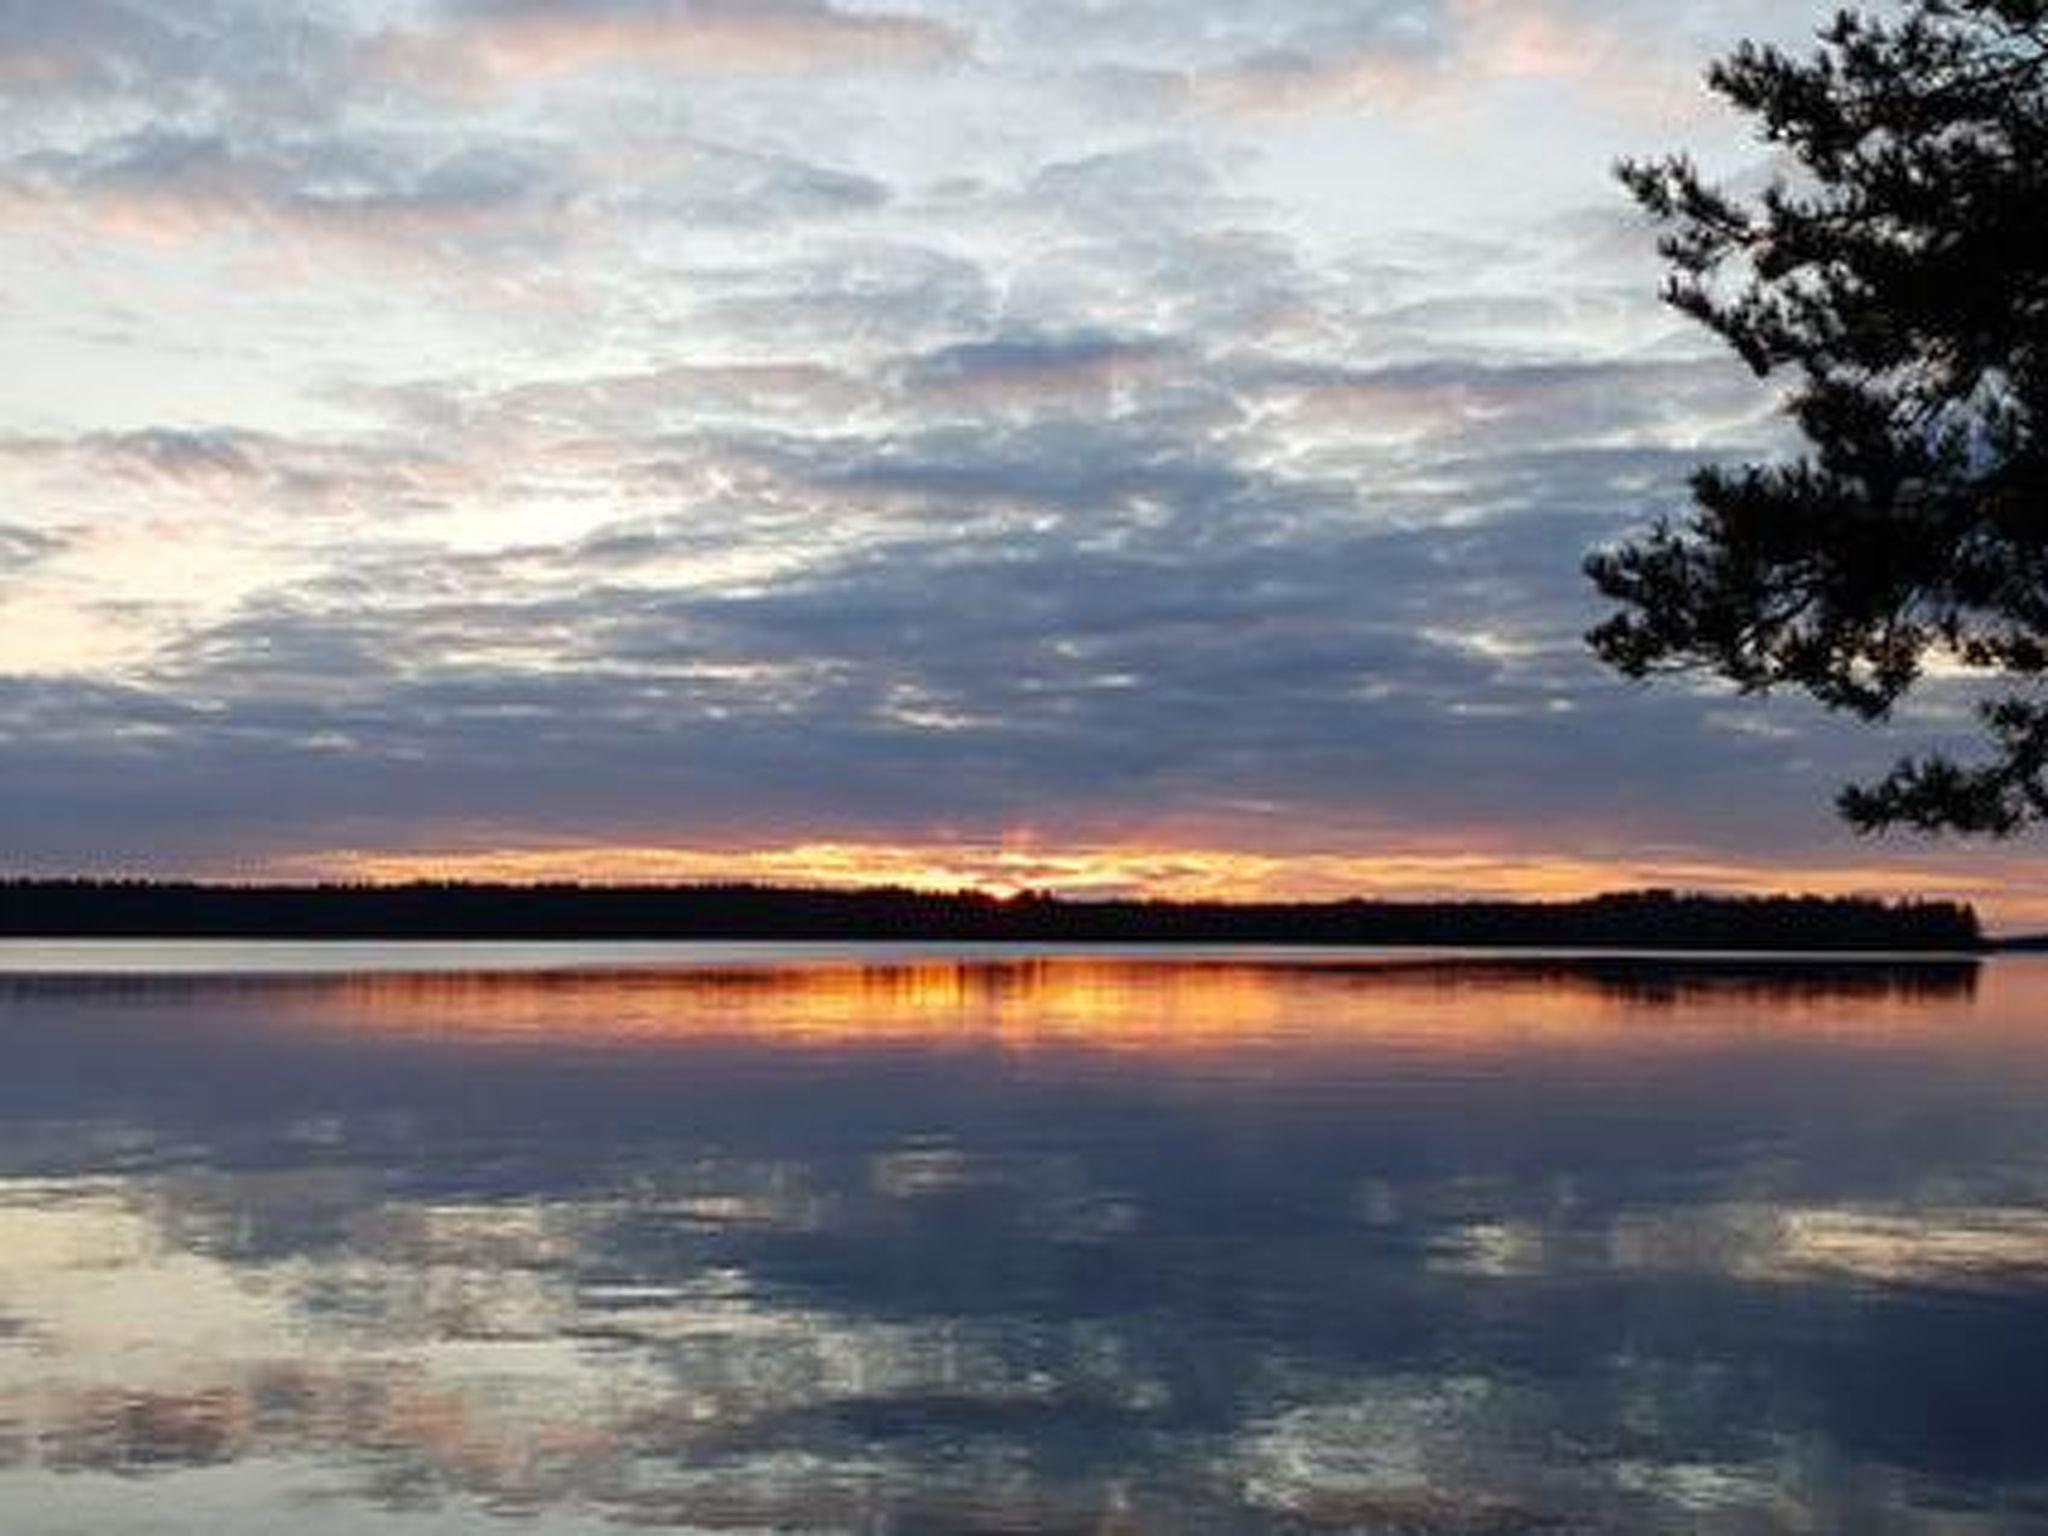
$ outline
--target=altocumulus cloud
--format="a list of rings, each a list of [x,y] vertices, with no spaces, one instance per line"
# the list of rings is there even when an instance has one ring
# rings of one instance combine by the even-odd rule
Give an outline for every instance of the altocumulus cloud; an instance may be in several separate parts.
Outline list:
[[[800,73],[925,65],[960,56],[966,49],[965,36],[938,22],[912,15],[841,9],[823,0],[473,0],[444,8],[439,16],[418,29],[396,28],[379,38],[372,59],[423,87],[491,87],[620,67],[683,75]]]
[[[1827,790],[1892,752],[1791,702],[1727,709],[1709,697],[1625,689],[1582,655],[1584,549],[1682,500],[1684,472],[1703,455],[1770,450],[1784,429],[1740,369],[1656,306],[1654,259],[1606,179],[1613,153],[1690,141],[1737,174],[1763,162],[1702,112],[1698,61],[1740,33],[1802,31],[1784,7],[1400,0],[1084,4],[1069,0],[324,0],[307,5],[0,2],[0,318],[15,366],[0,387],[0,837],[18,867],[334,871],[539,850],[635,870],[794,867],[778,848],[866,849],[893,874],[922,847],[1129,849],[1132,878],[1217,857],[1316,858],[1318,887],[1404,859],[1407,871],[1712,869],[1736,884],[1773,859],[1843,884],[1879,865],[1828,826]],[[2039,896],[2012,860],[1932,883],[1989,890],[2015,912]],[[1957,701],[1939,699],[1898,734],[1939,735]]]

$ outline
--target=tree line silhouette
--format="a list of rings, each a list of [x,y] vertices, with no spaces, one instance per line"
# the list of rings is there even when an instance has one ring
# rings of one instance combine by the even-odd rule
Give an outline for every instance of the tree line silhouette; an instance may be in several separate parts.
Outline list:
[[[1771,950],[1977,950],[1986,946],[1974,911],[1962,903],[1845,897],[1703,895],[1654,890],[1544,903],[1506,901],[1249,903],[1064,898],[1039,892],[1013,896],[890,888],[840,889],[728,884],[678,886],[460,883],[264,885],[73,879],[0,880],[0,936],[432,939],[682,939],[1107,943],[1500,946]]]

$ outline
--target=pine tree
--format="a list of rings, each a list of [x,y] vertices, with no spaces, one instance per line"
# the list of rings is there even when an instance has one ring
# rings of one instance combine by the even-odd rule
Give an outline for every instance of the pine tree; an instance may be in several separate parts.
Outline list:
[[[1587,637],[1599,656],[1629,676],[1705,667],[1753,693],[1789,685],[1866,719],[1882,719],[1938,663],[1997,680],[1981,711],[1987,755],[1966,765],[1941,756],[1901,761],[1882,782],[1842,792],[1842,813],[1863,831],[1898,825],[2004,835],[2048,814],[2048,473],[2041,432],[2048,415],[2048,0],[1915,0],[1890,19],[1843,11],[1806,58],[1747,43],[1709,69],[1708,85],[1756,123],[1790,170],[1759,197],[1745,200],[1707,183],[1687,156],[1623,163],[1620,179],[1662,227],[1668,301],[1721,336],[1758,375],[1781,378],[1807,450],[1792,461],[1699,469],[1691,516],[1589,557],[1587,574],[1620,609]]]

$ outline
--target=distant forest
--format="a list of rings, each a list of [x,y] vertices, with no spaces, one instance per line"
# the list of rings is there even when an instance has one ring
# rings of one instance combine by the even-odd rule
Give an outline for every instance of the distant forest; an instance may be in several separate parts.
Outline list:
[[[1065,899],[1038,893],[1006,898],[971,892],[939,893],[890,888],[847,890],[746,885],[632,886],[437,883],[301,886],[27,879],[0,882],[0,937],[191,937],[329,939],[672,939],[1487,946],[1763,950],[1977,950],[1986,947],[1973,909],[1957,903],[1809,897],[1733,897],[1646,890],[1560,903],[1339,901],[1314,903],[1240,903]]]

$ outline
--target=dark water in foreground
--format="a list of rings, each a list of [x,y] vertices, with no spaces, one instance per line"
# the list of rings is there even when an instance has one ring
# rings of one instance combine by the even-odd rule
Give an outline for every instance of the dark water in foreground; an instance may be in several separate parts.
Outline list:
[[[317,977],[256,973],[303,961],[182,949],[187,974],[0,975],[0,1529],[30,1533],[745,1532],[2048,1532],[2048,962],[1972,966],[1548,960],[1174,961],[785,954],[766,967],[707,950],[613,972],[372,970],[384,952],[325,951],[365,969]],[[7,948],[0,969],[105,957]]]

